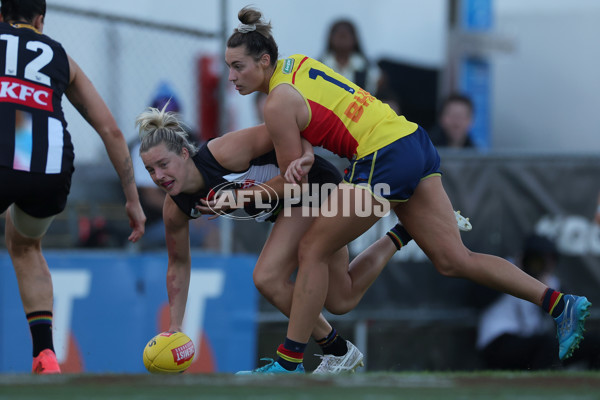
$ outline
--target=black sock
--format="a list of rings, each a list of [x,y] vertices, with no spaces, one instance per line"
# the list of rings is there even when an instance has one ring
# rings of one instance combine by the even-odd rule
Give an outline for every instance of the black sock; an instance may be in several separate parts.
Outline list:
[[[347,344],[345,339],[338,334],[334,327],[329,335],[322,339],[317,341],[322,350],[324,355],[342,356],[346,354],[348,350]]]
[[[398,250],[399,250],[404,246],[409,243],[412,239],[410,235],[402,225],[398,223],[388,232],[386,234],[392,241]]]
[[[52,333],[52,311],[36,311],[26,315],[30,328],[33,345],[33,357],[37,357],[42,350],[49,349],[54,351]]]

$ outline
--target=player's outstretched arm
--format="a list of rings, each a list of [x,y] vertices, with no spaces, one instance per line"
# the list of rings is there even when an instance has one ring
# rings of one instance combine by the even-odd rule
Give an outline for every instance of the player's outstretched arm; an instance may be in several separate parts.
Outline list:
[[[111,161],[120,179],[126,199],[126,209],[129,219],[129,223],[132,230],[129,240],[135,242],[141,238],[144,233],[146,218],[140,203],[136,186],[131,158],[127,144],[121,131],[117,125],[115,119],[89,79],[74,60],[69,57],[70,75],[70,84],[65,93],[72,104],[101,137]]]
[[[167,195],[163,206],[163,217],[165,228],[166,241],[168,254],[168,264],[166,280],[168,299],[169,299],[170,319],[169,331],[181,331],[183,322],[189,286],[191,269],[191,260],[189,238],[189,219],[178,207],[171,197]]]
[[[234,171],[244,170],[248,168],[252,160],[269,152],[274,148],[265,124],[254,126],[227,133],[209,142],[208,147],[215,158],[223,167]]]

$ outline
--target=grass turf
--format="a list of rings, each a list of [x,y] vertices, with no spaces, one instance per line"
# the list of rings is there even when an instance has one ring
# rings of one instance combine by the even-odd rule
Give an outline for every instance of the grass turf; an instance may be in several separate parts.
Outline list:
[[[301,376],[238,376],[227,374],[185,374],[176,376],[95,374],[48,376],[14,375],[0,375],[0,399],[42,399],[46,400],[103,399],[162,399],[205,399],[218,400],[241,399],[282,400],[289,399],[332,400],[371,399],[375,400],[400,399],[422,400],[429,399],[474,399],[489,400],[506,399],[531,400],[540,399],[591,400],[600,399],[600,371],[594,372],[507,372],[399,373],[360,373],[353,375],[322,377],[309,375]]]

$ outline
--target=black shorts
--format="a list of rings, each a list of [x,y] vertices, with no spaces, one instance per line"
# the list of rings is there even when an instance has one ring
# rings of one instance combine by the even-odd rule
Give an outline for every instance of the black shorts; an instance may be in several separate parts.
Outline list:
[[[343,178],[340,172],[332,163],[321,157],[315,154],[315,160],[313,165],[311,169],[308,174],[308,183],[316,183],[320,185],[328,183],[339,184]]]
[[[26,172],[0,167],[0,181],[2,184],[2,193],[0,196],[0,213],[6,211],[11,204],[15,204],[26,213],[31,216],[37,218],[46,218],[58,214],[64,210],[70,189],[72,172],[66,172],[58,174],[47,174]]]

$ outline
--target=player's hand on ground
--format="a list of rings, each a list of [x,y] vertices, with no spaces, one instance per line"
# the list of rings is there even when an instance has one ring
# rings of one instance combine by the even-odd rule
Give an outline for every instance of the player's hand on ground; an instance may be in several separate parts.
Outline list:
[[[289,165],[284,175],[287,182],[292,183],[300,183],[303,177],[307,175],[311,168],[314,162],[314,156],[308,155],[304,155],[297,159],[292,161]]]
[[[145,233],[145,227],[146,217],[141,206],[140,202],[132,203],[127,202],[126,205],[126,210],[129,220],[129,225],[132,229],[132,233],[129,235],[128,240],[134,243],[138,241]]]

